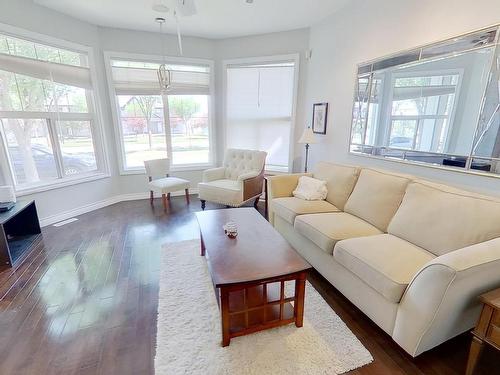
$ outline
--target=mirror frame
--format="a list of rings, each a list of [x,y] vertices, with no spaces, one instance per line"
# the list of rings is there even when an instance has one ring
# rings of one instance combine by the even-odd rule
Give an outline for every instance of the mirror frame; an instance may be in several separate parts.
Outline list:
[[[378,58],[370,60],[357,64],[354,76],[355,80],[352,110],[348,144],[348,153],[352,155],[389,161],[432,168],[496,178],[500,178],[500,172],[483,171],[471,168],[473,161],[494,161],[500,163],[500,157],[493,157],[475,156],[474,152],[478,144],[478,134],[484,130],[480,130],[481,120],[485,106],[486,96],[494,68],[496,59],[500,60],[500,23],[413,48],[403,50]],[[429,62],[447,57],[452,57],[479,50],[493,47],[493,53],[492,61],[489,71],[490,77],[486,83],[482,94],[480,106],[474,130],[474,135],[468,155],[453,155],[453,153],[442,153],[414,150],[406,150],[384,146],[370,145],[365,143],[359,144],[352,142],[356,106],[359,98],[359,91],[358,84],[360,78],[368,78],[368,88],[366,94],[366,103],[368,107],[372,96],[371,85],[373,74],[395,67],[400,67]],[[406,159],[403,155],[401,158],[382,155],[373,155],[373,150],[395,150],[402,151],[404,155],[408,152],[425,155],[439,155],[466,158],[465,167],[457,167]],[[453,49],[453,46],[468,39],[480,45],[469,48],[459,48]],[[362,148],[372,148],[372,153],[352,150],[353,145]],[[365,130],[369,116],[365,117],[363,127]],[[483,39],[476,40],[482,35]],[[442,52],[438,51],[441,46]]]

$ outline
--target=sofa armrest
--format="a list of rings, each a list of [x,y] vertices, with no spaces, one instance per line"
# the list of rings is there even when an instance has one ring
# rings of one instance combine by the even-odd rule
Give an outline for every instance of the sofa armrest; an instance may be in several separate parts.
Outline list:
[[[500,286],[500,237],[492,240],[466,247],[440,256],[427,263],[414,277],[407,288],[399,306],[392,338],[409,353],[415,356],[473,327],[477,320],[480,313],[481,307],[478,297],[483,293],[496,288]]]
[[[299,178],[302,176],[312,176],[312,173],[295,173],[293,174],[288,174],[272,176],[267,178],[268,187],[267,185],[268,192],[267,199],[268,211],[269,219],[270,223],[274,225],[274,211],[272,205],[272,200],[276,198],[285,197],[291,197],[293,192],[297,186]]]
[[[204,170],[203,172],[203,176],[202,181],[204,182],[208,182],[221,179],[224,179],[225,173],[225,168],[223,167],[217,167],[219,168],[215,168]]]

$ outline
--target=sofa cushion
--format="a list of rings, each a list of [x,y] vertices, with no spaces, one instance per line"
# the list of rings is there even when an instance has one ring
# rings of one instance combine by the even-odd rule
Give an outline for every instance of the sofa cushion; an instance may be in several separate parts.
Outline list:
[[[345,206],[344,211],[350,213],[363,219],[385,232],[389,223],[397,210],[402,200],[409,178],[368,169],[363,169],[361,172],[353,191]]]
[[[415,274],[428,262],[435,258],[433,254],[404,240],[389,234],[382,234],[374,236],[348,239],[337,243],[334,250],[333,255],[336,261],[341,264],[391,302],[395,303],[399,302],[406,288]]]
[[[326,200],[342,210],[343,210],[346,202],[352,192],[358,178],[360,169],[356,167],[345,166],[324,162],[318,162],[315,166],[313,176],[318,179],[326,181],[328,193],[327,194]]]
[[[336,213],[328,213],[301,215],[296,218],[294,226],[299,233],[314,243],[328,254],[332,254],[335,245],[338,241],[349,238],[374,235],[382,233],[376,227],[357,217],[347,213],[338,212]]]
[[[416,180],[409,185],[401,205],[390,224],[388,229],[389,233],[393,234],[427,250],[438,256],[460,248],[489,240],[500,236],[500,202],[495,199],[441,185],[434,184]]]
[[[243,193],[241,181],[226,179],[217,180],[208,182],[198,183],[199,195],[200,199],[227,205],[238,206],[243,202]]]
[[[340,210],[330,203],[318,200],[314,201],[308,201],[293,197],[282,197],[273,199],[271,203],[274,214],[279,216],[293,225],[296,217],[298,215],[327,212],[337,212]]]

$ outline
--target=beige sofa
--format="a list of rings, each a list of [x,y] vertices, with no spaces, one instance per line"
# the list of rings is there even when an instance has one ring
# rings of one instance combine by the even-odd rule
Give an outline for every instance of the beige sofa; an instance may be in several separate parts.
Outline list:
[[[495,199],[402,175],[376,170],[345,166],[322,162],[316,165],[313,176],[327,181],[328,195],[325,201],[305,201],[293,197],[292,193],[301,174],[274,176],[269,179],[269,213],[271,223],[305,259],[343,294],[396,341],[410,355],[415,356],[473,327],[480,313],[480,306],[477,295],[500,286],[500,201]]]

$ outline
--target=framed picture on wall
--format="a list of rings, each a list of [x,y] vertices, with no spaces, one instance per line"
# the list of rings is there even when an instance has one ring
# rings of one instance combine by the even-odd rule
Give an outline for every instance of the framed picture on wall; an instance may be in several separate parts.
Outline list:
[[[327,119],[328,113],[328,103],[314,103],[313,106],[313,111],[312,128],[314,133],[319,134],[326,134]]]

